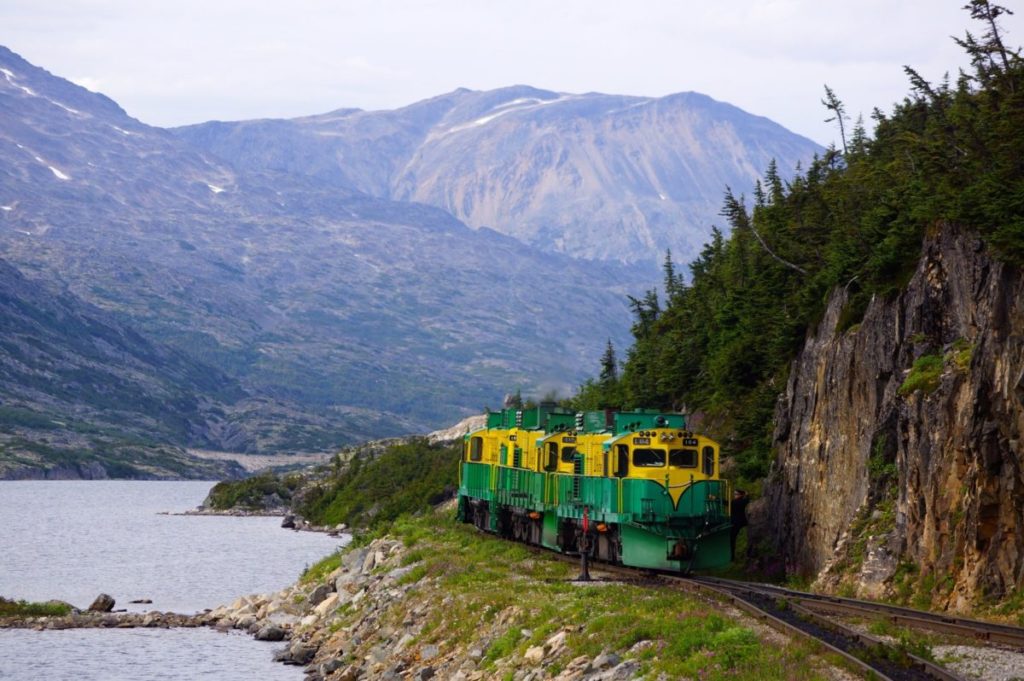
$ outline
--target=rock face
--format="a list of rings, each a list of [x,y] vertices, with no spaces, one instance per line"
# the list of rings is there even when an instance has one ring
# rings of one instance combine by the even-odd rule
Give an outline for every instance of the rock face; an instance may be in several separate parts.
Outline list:
[[[772,513],[763,513],[760,528],[781,551],[791,571],[818,575],[822,586],[835,588],[845,581],[863,595],[891,594],[895,581],[909,577],[916,592],[943,608],[964,609],[980,595],[1007,595],[1024,577],[1024,547],[1019,538],[1024,522],[1024,478],[1021,470],[1024,386],[1024,284],[1020,270],[995,260],[975,234],[946,224],[927,238],[916,272],[905,290],[892,300],[872,299],[860,324],[841,332],[836,327],[849,296],[836,290],[821,321],[794,362],[785,393],[777,406],[775,440],[778,455],[765,500]]]

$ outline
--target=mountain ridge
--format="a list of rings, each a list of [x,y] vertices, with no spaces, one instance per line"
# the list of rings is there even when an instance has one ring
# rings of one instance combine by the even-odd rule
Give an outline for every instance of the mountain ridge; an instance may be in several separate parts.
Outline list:
[[[636,269],[579,263],[563,255],[531,249],[492,230],[473,231],[446,212],[423,204],[393,202],[278,172],[238,171],[217,157],[180,141],[173,133],[139,123],[105,99],[0,52],[0,113],[6,122],[0,133],[0,256],[27,276],[68,292],[125,327],[214,368],[243,387],[245,396],[225,408],[246,438],[219,445],[254,452],[327,450],[354,441],[427,430],[499,403],[503,393],[520,386],[527,392],[572,388],[596,359],[607,337],[622,341],[629,321],[625,296],[654,278]]]
[[[669,247],[680,261],[695,256],[715,225],[726,186],[738,193],[750,192],[773,158],[785,178],[823,149],[811,141],[789,132],[776,123],[699,93],[685,91],[658,98],[592,93],[570,94],[517,85],[484,92],[462,88],[393,110],[370,111],[346,109],[297,118],[199,124],[172,129],[175,134],[231,163],[237,169],[303,173],[339,188],[356,189],[378,197],[439,206],[475,229],[486,225],[539,248],[567,253],[577,258],[649,263],[660,261]]]

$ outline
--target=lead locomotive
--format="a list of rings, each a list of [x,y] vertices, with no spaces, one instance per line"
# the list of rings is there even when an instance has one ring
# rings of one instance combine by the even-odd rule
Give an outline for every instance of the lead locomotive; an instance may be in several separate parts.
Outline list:
[[[460,466],[458,519],[499,535],[567,553],[579,553],[581,547],[596,559],[642,568],[684,572],[721,566],[730,562],[730,524],[728,482],[719,479],[719,447],[716,442],[687,430],[684,415],[645,410],[572,413],[560,408],[543,405],[536,408],[487,412],[487,426],[465,435],[463,459]]]

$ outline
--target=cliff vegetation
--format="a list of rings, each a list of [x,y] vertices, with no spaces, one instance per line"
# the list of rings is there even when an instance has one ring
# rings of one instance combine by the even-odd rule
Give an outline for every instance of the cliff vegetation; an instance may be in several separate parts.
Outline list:
[[[978,38],[969,33],[958,41],[972,58],[972,70],[931,84],[907,67],[910,93],[887,114],[875,108],[873,136],[859,117],[846,135],[849,118],[841,101],[826,87],[826,108],[843,127],[842,149],[832,147],[790,182],[784,182],[772,166],[750,199],[727,192],[721,213],[732,230],[728,239],[718,230],[689,269],[689,278],[678,272],[670,254],[665,258],[664,297],[653,291],[632,300],[634,341],[620,372],[602,373],[602,379],[585,384],[575,401],[582,406],[654,406],[704,412],[737,461],[741,478],[756,479],[766,475],[772,459],[772,418],[775,401],[809,329],[822,318],[831,291],[839,287],[849,294],[837,324],[841,330],[855,328],[874,296],[892,297],[906,285],[919,260],[923,237],[943,223],[963,224],[980,233],[999,259],[1015,265],[1024,264],[1024,167],[1024,61],[1003,43],[996,24],[1004,9],[979,0],[968,6],[986,31]]]
[[[872,111],[873,134],[859,117],[852,126],[840,98],[827,86],[823,103],[839,127],[843,148],[831,148],[788,183],[771,167],[750,199],[727,192],[722,213],[732,230],[728,238],[718,231],[683,276],[667,256],[663,291],[632,299],[634,341],[620,370],[610,346],[599,378],[585,384],[573,402],[579,406],[655,406],[705,414],[702,428],[722,440],[738,482],[764,488],[770,515],[756,530],[772,550],[759,566],[769,571],[831,575],[819,585],[873,596],[958,609],[1012,598],[1024,571],[1024,558],[1016,531],[1022,519],[1020,452],[1024,390],[1021,269],[1024,255],[1024,60],[1003,42],[998,21],[1008,10],[983,0],[973,0],[966,8],[982,29],[956,40],[970,58],[971,68],[932,84],[908,67],[909,93],[887,113]]]

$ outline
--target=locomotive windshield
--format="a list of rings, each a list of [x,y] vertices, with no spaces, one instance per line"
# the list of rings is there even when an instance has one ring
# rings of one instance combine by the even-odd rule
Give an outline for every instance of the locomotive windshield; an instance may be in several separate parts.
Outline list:
[[[665,451],[661,449],[645,448],[633,450],[633,466],[640,467],[663,467],[665,464]]]
[[[669,454],[669,462],[672,467],[685,468],[695,468],[697,465],[698,453],[696,449],[672,449]]]

